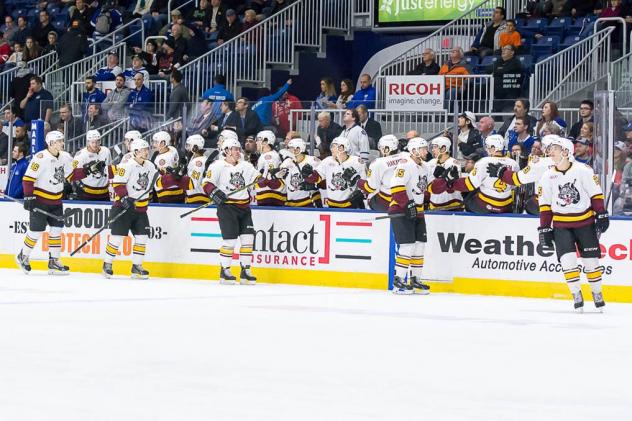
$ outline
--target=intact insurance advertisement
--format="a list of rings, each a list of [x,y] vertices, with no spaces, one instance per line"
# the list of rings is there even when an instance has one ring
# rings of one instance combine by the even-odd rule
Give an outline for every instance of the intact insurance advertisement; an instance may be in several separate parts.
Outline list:
[[[425,258],[424,277],[434,280],[451,280],[456,277],[464,278],[551,282],[560,282],[563,278],[561,268],[553,250],[545,249],[539,245],[537,230],[539,223],[538,218],[520,217],[468,216],[427,214],[428,241]],[[604,282],[613,285],[632,285],[632,220],[611,220],[610,228],[600,239],[602,257],[601,263],[604,267]]]
[[[484,2],[484,0],[377,0],[378,20],[379,24],[390,23],[400,23],[426,21],[447,21],[455,19]]]
[[[254,257],[256,266],[261,267],[386,274],[389,266],[389,221],[372,221],[374,214],[360,212],[300,211],[254,208],[253,221],[256,232]],[[146,260],[156,262],[218,265],[218,251],[222,242],[218,221],[214,208],[208,208],[181,219],[179,215],[191,208],[166,206],[151,206],[148,211],[151,225]],[[109,217],[110,205],[65,203],[66,226],[62,236],[62,256],[66,256],[105,224]],[[20,248],[28,226],[28,214],[18,204],[3,202],[1,206],[3,216],[0,240],[0,253],[13,254]],[[109,233],[106,229],[77,253],[75,257],[100,258],[104,256]],[[132,252],[133,238],[127,237],[120,250],[121,258],[129,260]],[[45,257],[48,248],[45,235],[34,252],[33,257]]]

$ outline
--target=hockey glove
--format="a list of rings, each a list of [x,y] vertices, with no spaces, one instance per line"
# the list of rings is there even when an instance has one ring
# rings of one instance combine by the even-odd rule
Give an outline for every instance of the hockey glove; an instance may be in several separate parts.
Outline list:
[[[349,200],[352,204],[356,204],[361,203],[364,201],[364,195],[358,188],[351,193]]]
[[[119,200],[122,206],[125,210],[132,209],[135,207],[135,199],[131,197],[127,196],[124,197]]]
[[[269,170],[269,173],[270,179],[284,179],[287,174],[287,169],[283,168],[273,168]]]
[[[29,197],[24,197],[23,204],[24,209],[30,212],[35,208],[35,200],[36,200],[35,196],[27,196]]]
[[[539,228],[538,229],[539,239],[539,243],[543,246],[549,248],[553,247],[554,243],[554,239],[553,230],[551,227],[541,227]]]
[[[417,211],[417,207],[414,201],[412,200],[407,203],[406,210],[406,217],[413,220],[417,218],[418,213]]]
[[[218,188],[216,188],[211,192],[209,196],[212,202],[216,204],[216,205],[220,205],[226,202],[227,198],[227,196],[223,191]]]
[[[434,172],[433,170],[433,174],[434,178],[440,178],[444,177],[445,173],[447,172],[446,168],[445,168],[441,166],[436,166]]]
[[[317,185],[313,183],[308,183],[304,181],[302,182],[301,182],[299,186],[299,190],[304,191],[318,191],[319,189]]]
[[[349,186],[355,186],[360,178],[360,177],[355,169],[349,167],[344,170],[342,174],[342,178],[346,181]]]
[[[312,175],[314,170],[312,166],[309,164],[305,164],[301,169],[301,177],[302,175],[303,179],[306,179]]]
[[[104,161],[94,161],[91,163],[89,163],[88,173],[93,175],[98,174],[103,174],[106,167],[106,162]]]
[[[501,169],[506,167],[503,164],[499,163],[489,163],[487,167],[487,171],[490,177],[492,177],[501,178],[502,176]]]
[[[449,170],[446,171],[446,175],[445,177],[449,188],[450,187],[451,188],[453,184],[459,177],[459,171],[457,167],[456,166],[452,166]]]
[[[598,235],[604,233],[608,230],[609,226],[609,215],[606,213],[601,213],[596,215],[595,224],[595,225]]]

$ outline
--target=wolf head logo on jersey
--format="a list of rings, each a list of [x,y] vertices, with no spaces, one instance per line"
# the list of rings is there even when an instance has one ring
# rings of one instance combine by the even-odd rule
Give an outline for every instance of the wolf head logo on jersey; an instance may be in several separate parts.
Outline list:
[[[245,181],[242,173],[241,172],[237,172],[235,173],[231,173],[231,176],[229,181],[230,185],[233,187],[233,191],[244,187],[245,185]]]
[[[413,192],[416,194],[420,194],[418,195],[424,194],[424,193],[427,189],[428,182],[427,181],[427,177],[425,176],[419,176],[418,183],[417,181],[416,188],[418,190]]]
[[[576,178],[572,183],[570,182],[566,183],[562,186],[558,186],[559,192],[558,197],[561,201],[560,205],[564,207],[564,206],[568,206],[572,204],[577,204],[580,199],[580,194],[578,190],[575,186]]]
[[[145,173],[142,173],[138,175],[137,183],[138,187],[135,185],[133,186],[134,190],[139,191],[143,191],[147,189],[149,184],[149,172]]]
[[[55,171],[53,176],[53,180],[51,180],[51,184],[56,185],[61,184],[59,183],[63,184],[65,180],[64,173],[64,168],[65,167],[61,166],[59,167],[55,167]]]
[[[289,185],[292,191],[300,190],[299,189],[300,184],[304,181],[300,173],[293,173],[290,178],[290,182]]]
[[[348,188],[347,183],[343,178],[341,173],[334,173],[332,179],[331,186],[331,190],[345,190]],[[329,187],[329,182],[328,185]]]

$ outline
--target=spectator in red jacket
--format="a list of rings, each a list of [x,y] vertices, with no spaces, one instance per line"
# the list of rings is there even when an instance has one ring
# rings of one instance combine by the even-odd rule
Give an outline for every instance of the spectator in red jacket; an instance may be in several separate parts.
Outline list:
[[[274,102],[272,106],[272,110],[274,122],[278,129],[278,135],[282,137],[288,132],[290,131],[290,124],[289,120],[290,116],[290,111],[294,109],[301,109],[302,105],[299,98],[287,92],[285,92],[278,101]],[[296,131],[296,125],[298,116],[295,112],[293,120],[293,126]]]

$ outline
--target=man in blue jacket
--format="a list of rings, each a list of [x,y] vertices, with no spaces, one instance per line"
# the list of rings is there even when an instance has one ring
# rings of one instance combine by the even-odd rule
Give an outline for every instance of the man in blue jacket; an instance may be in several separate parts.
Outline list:
[[[154,105],[154,93],[144,85],[144,74],[139,72],[134,75],[134,80],[135,88],[130,93],[127,99],[128,108],[131,126],[135,129],[150,129],[152,117],[151,113]]]
[[[86,90],[83,94],[83,115],[86,116],[88,107],[91,104],[100,104],[106,99],[106,95],[102,91],[96,87],[96,78],[93,76],[88,76],[85,81]]]
[[[264,96],[260,97],[258,101],[252,106],[252,110],[256,112],[264,126],[268,126],[271,125],[272,113],[272,104],[281,98],[289,89],[292,83],[292,79],[288,79],[286,83],[279,90],[272,95],[266,87],[261,90],[264,91]]]
[[[348,109],[354,109],[363,103],[369,110],[375,109],[376,93],[375,89],[371,83],[371,77],[367,74],[362,74],[360,77],[360,85],[361,89],[355,92],[351,100],[347,102],[346,107]]]
[[[17,199],[23,199],[23,194],[22,179],[29,165],[29,160],[27,159],[28,147],[25,142],[21,142],[14,145],[12,155],[13,161],[9,175],[8,182],[5,191],[5,195]]]
[[[225,75],[219,74],[214,77],[214,83],[213,87],[205,91],[202,95],[202,100],[207,100],[211,101],[212,107],[211,115],[212,115],[211,121],[212,120],[218,121],[223,115],[223,114],[220,108],[222,103],[226,101],[234,102],[234,95],[225,88],[226,82]]]

